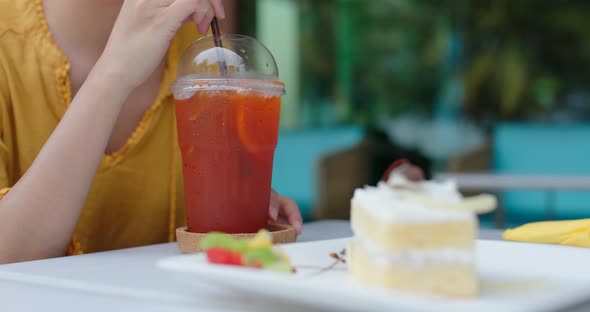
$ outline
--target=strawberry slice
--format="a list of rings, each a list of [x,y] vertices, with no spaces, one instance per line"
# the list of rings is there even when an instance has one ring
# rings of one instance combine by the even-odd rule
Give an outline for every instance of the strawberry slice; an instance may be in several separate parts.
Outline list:
[[[425,175],[422,169],[418,166],[414,165],[406,159],[399,159],[389,166],[382,177],[382,181],[387,182],[391,174],[394,170],[398,170],[405,175],[410,180],[415,182],[425,180]]]
[[[389,166],[382,177],[382,181],[386,181],[390,178],[389,177],[393,171],[394,170],[400,166],[404,164],[409,163],[407,159],[399,159]]]
[[[225,249],[221,248],[212,248],[205,251],[209,262],[217,264],[242,266],[244,265],[241,254],[235,251]]]

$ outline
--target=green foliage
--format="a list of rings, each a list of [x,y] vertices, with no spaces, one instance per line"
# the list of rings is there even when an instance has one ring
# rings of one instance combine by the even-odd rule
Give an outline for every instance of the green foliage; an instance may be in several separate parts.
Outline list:
[[[466,26],[463,31],[466,39],[467,61],[463,69],[466,88],[466,105],[469,111],[476,115],[492,113],[500,119],[524,119],[533,114],[548,119],[555,110],[567,108],[567,95],[578,92],[588,92],[588,80],[585,70],[590,64],[590,18],[590,2],[579,1],[523,0],[519,1],[501,0],[473,1],[466,17]],[[590,117],[581,115],[581,119]]]
[[[465,92],[462,106],[465,113],[474,118],[491,118],[495,120],[524,120],[532,118],[550,119],[556,111],[569,111],[575,118],[584,120],[590,118],[587,109],[572,106],[569,99],[576,94],[590,94],[587,71],[590,67],[590,2],[582,0],[481,0],[475,1],[453,0],[321,0],[298,0],[300,4],[301,28],[300,36],[302,77],[302,94],[311,114],[322,113],[321,103],[334,106],[338,122],[374,123],[383,116],[395,116],[402,113],[433,114],[436,100],[443,92],[444,84],[458,74],[461,79]],[[451,52],[452,38],[460,38],[460,59],[455,61]]]

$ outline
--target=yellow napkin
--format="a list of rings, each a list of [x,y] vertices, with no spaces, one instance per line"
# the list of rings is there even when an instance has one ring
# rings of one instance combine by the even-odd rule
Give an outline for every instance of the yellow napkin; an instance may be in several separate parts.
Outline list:
[[[507,240],[537,243],[557,244],[583,247],[590,247],[590,219],[579,219],[581,220],[561,221],[553,221],[529,223],[514,229],[506,230],[503,234],[503,239]]]

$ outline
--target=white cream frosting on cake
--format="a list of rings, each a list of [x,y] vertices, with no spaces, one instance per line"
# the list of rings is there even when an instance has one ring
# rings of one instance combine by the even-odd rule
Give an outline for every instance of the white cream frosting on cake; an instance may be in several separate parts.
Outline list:
[[[466,250],[450,247],[446,247],[435,249],[419,249],[399,251],[385,251],[379,246],[363,236],[360,232],[356,232],[354,239],[359,247],[371,258],[375,265],[382,266],[400,265],[421,266],[430,263],[452,263],[471,264],[475,261],[473,250]]]
[[[374,217],[380,220],[388,222],[417,223],[428,223],[436,221],[448,221],[452,220],[461,221],[469,220],[474,218],[474,212],[467,210],[448,210],[431,207],[412,196],[417,194],[435,201],[443,201],[449,203],[458,203],[462,201],[463,197],[457,190],[456,184],[452,181],[439,182],[433,181],[428,181],[417,183],[409,181],[402,175],[393,173],[387,182],[380,182],[376,187],[370,186],[355,190],[352,201],[361,205]]]

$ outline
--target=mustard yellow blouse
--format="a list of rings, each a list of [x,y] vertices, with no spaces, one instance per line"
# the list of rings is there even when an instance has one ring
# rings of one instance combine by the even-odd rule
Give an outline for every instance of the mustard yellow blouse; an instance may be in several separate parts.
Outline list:
[[[72,239],[70,254],[93,252],[173,241],[175,228],[184,224],[185,220],[181,160],[177,145],[173,100],[169,88],[176,76],[176,66],[182,53],[199,36],[193,24],[182,29],[169,48],[167,68],[157,98],[123,148],[113,154],[104,156],[98,170]],[[64,114],[71,100],[68,59],[53,41],[47,26],[40,0],[0,0],[0,189],[0,196],[7,192],[27,170]],[[63,172],[63,178],[67,179],[68,172]]]

